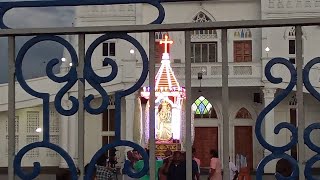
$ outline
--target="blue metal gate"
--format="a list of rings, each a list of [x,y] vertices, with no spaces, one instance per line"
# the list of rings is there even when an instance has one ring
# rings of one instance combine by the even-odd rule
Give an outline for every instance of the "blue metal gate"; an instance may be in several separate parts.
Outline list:
[[[306,179],[316,179],[311,176],[311,170],[314,163],[320,160],[320,147],[311,142],[310,135],[313,130],[320,129],[320,123],[311,124],[304,130],[303,91],[303,86],[320,102],[320,95],[310,82],[309,77],[310,69],[316,64],[320,63],[320,58],[311,59],[303,68],[302,55],[302,36],[301,27],[320,24],[320,18],[298,19],[289,19],[246,21],[214,22],[195,24],[173,24],[161,25],[165,15],[165,11],[159,0],[67,0],[43,1],[5,2],[0,2],[0,37],[8,37],[9,69],[9,105],[8,109],[9,127],[9,145],[8,172],[10,180],[14,179],[14,173],[22,179],[35,179],[40,173],[40,163],[35,162],[32,173],[22,172],[21,162],[24,155],[29,151],[35,148],[43,147],[51,149],[60,154],[66,161],[72,174],[72,180],[78,180],[77,165],[80,170],[80,179],[89,180],[93,172],[94,166],[99,157],[108,149],[119,146],[127,146],[137,149],[143,156],[145,165],[142,171],[136,173],[131,171],[128,162],[125,163],[124,172],[132,177],[138,178],[148,173],[150,164],[151,179],[155,174],[155,160],[148,157],[144,149],[135,143],[121,139],[121,99],[126,96],[135,92],[143,85],[149,73],[149,83],[152,88],[154,84],[155,65],[154,58],[154,45],[150,42],[149,57],[140,43],[127,33],[149,32],[149,41],[154,43],[154,32],[163,30],[172,31],[185,31],[186,35],[190,35],[190,31],[198,29],[222,29],[222,35],[223,68],[222,81],[223,99],[224,139],[223,146],[225,154],[223,159],[224,165],[224,171],[228,172],[229,140],[228,93],[227,30],[234,28],[255,28],[289,26],[295,26],[296,30],[297,67],[293,66],[286,58],[275,58],[269,61],[265,68],[265,75],[271,83],[277,84],[282,82],[282,78],[274,77],[271,73],[271,68],[277,64],[283,64],[290,71],[291,77],[290,82],[286,89],[282,90],[275,98],[259,115],[256,122],[255,134],[260,144],[272,153],[262,160],[257,169],[257,179],[262,179],[264,166],[271,160],[281,158],[288,159],[295,169],[290,179],[303,178],[303,172]],[[93,51],[103,42],[110,39],[121,39],[127,41],[137,48],[142,57],[143,67],[139,80],[131,87],[125,90],[117,91],[115,95],[116,119],[115,142],[104,146],[92,157],[89,168],[84,178],[84,111],[94,115],[101,114],[108,107],[109,97],[107,90],[103,88],[100,84],[112,81],[118,75],[118,66],[116,62],[108,57],[103,61],[112,67],[112,71],[108,76],[102,77],[95,73],[91,64]],[[158,17],[149,25],[101,27],[22,29],[10,29],[4,22],[4,16],[7,11],[14,8],[30,7],[74,6],[97,5],[128,4],[146,3],[156,7],[159,13]],[[79,161],[76,165],[68,153],[58,146],[50,142],[49,119],[49,94],[37,91],[27,84],[22,72],[22,65],[24,57],[28,50],[38,43],[45,41],[51,41],[59,43],[67,49],[71,56],[73,65],[65,76],[59,77],[53,73],[53,67],[58,64],[59,59],[53,59],[47,64],[46,69],[47,76],[56,83],[66,83],[55,96],[54,103],[55,108],[61,115],[70,116],[78,112],[79,134]],[[43,100],[43,137],[42,141],[29,144],[15,154],[15,77],[26,93]],[[292,91],[297,86],[298,112],[299,127],[297,127],[285,122],[278,124],[273,131],[278,134],[281,129],[286,128],[292,133],[292,138],[289,143],[281,147],[275,147],[264,139],[262,132],[262,126],[265,116]],[[304,154],[304,144],[318,154],[307,160],[305,164],[284,153],[299,144],[299,153]],[[93,94],[85,97],[84,90],[85,81],[98,91],[102,98],[102,102],[98,108],[91,107],[90,102],[94,99]],[[189,96],[191,95],[190,52],[190,40],[186,40],[186,89]],[[63,96],[78,82],[78,97],[72,97],[68,98],[72,103],[71,109],[64,109],[61,104]],[[191,132],[187,135],[187,158],[188,179],[191,179]],[[32,36],[36,36],[26,42],[15,56],[15,37],[22,36]],[[78,55],[72,44],[59,36],[67,34],[78,35]],[[85,47],[85,34],[97,34],[105,33],[94,41],[86,51]],[[154,156],[154,129],[150,127],[151,156]],[[155,112],[150,110],[150,126],[154,127]],[[191,118],[187,116],[187,133],[191,131]],[[154,100],[154,89],[151,88],[151,101]],[[285,179],[281,175],[276,174],[277,179]],[[187,104],[191,106],[190,97]],[[228,179],[228,173],[223,177]],[[186,114],[190,112],[187,107]],[[150,106],[154,105],[152,101]]]

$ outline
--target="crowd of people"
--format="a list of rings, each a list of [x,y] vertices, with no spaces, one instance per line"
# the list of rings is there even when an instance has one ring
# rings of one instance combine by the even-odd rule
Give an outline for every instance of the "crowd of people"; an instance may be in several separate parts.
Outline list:
[[[177,151],[173,152],[169,150],[167,150],[164,154],[166,155],[162,158],[156,159],[156,179],[159,180],[173,180],[182,179],[180,180],[186,179],[186,153],[181,151]],[[141,156],[137,151],[133,150],[134,151],[129,151],[127,154],[128,159],[131,163],[132,172],[133,171],[138,172],[142,170],[144,162],[143,161]],[[200,164],[198,164],[196,160],[192,160],[192,175],[194,180],[199,180],[200,174],[200,167],[199,169]],[[141,180],[146,180],[150,179],[150,175],[148,174],[139,179]],[[134,179],[127,176],[127,180],[129,180]],[[148,155],[149,155],[149,151],[147,150]],[[200,163],[200,160],[197,161]]]
[[[174,151],[166,150],[163,158],[156,159],[156,180],[186,180],[186,152],[180,151]],[[117,180],[117,173],[115,167],[117,161],[115,158],[115,151],[117,150],[112,150],[109,155],[109,157],[103,156],[99,159],[95,167],[94,171],[94,175],[92,176],[92,180]],[[210,167],[208,178],[208,180],[222,180],[222,164],[217,152],[218,151],[212,150],[210,152],[211,156]],[[127,158],[130,162],[130,167],[132,172],[139,172],[143,169],[144,161],[142,157],[136,149],[127,152]],[[192,148],[192,180],[200,180],[200,169],[201,161],[195,157],[196,149]],[[237,179],[238,171],[234,163],[229,161],[230,175],[230,180],[234,180]],[[149,180],[151,175],[147,174],[139,179],[141,180]],[[125,180],[132,180],[135,179],[125,175]],[[146,149],[147,154],[149,155],[149,150]],[[88,165],[84,168],[87,169]]]
[[[156,159],[156,180],[186,180],[186,152],[180,151],[174,151],[166,150],[163,158]],[[115,165],[117,164],[116,153],[115,155],[116,149],[111,149],[109,152],[109,156],[105,155],[101,156],[98,161],[94,169],[94,173],[91,179],[94,180],[117,180],[117,173]],[[222,180],[222,164],[217,151],[212,150],[210,151],[211,157],[210,164],[210,168],[208,176],[208,180]],[[144,161],[142,157],[136,149],[127,152],[127,158],[130,162],[130,167],[132,172],[139,172],[143,169],[144,165]],[[285,177],[289,177],[292,173],[292,169],[291,165],[289,161],[285,159],[280,159],[277,163],[276,168],[276,172]],[[192,148],[192,180],[200,180],[200,169],[201,161],[195,157],[196,149]],[[239,174],[238,169],[234,163],[230,161],[230,157],[229,159],[230,180],[237,180]],[[151,175],[147,174],[139,179],[141,180],[149,180]],[[128,176],[124,174],[126,180],[131,180],[135,179]],[[88,164],[85,167],[85,172],[87,172]],[[145,149],[149,157],[149,150]]]
[[[164,154],[164,158],[156,159],[156,180],[182,180],[186,179],[186,152],[180,151],[173,151],[167,150]],[[210,154],[211,154],[210,169],[208,179],[211,180],[222,180],[222,164],[220,159],[219,159],[217,151],[211,149]],[[127,152],[127,157],[131,164],[132,171],[138,172],[142,170],[144,164],[141,155],[136,151],[135,150]],[[192,148],[192,180],[200,180],[200,169],[201,161],[195,157],[196,149]],[[238,176],[238,171],[234,163],[230,161],[229,165],[230,169],[230,180],[235,180]],[[149,173],[143,177],[139,180],[149,180],[150,178]],[[131,180],[134,178],[127,177],[127,180]]]

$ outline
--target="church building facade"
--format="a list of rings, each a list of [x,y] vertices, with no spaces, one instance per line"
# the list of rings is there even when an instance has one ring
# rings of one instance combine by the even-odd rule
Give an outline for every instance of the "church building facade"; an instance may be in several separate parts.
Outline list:
[[[279,64],[272,69],[274,76],[283,78],[284,82],[276,85],[268,82],[264,74],[264,69],[267,62],[274,57],[282,57],[286,58],[295,65],[295,27],[283,27],[279,28],[234,29],[228,31],[229,93],[230,100],[229,105],[230,158],[234,163],[238,154],[246,157],[249,168],[254,171],[262,158],[269,154],[258,142],[254,132],[256,119],[263,108],[272,102],[278,91],[287,87],[289,80],[289,72]],[[222,159],[224,151],[222,145],[223,140],[222,101],[222,71],[221,30],[196,30],[191,32],[191,37],[184,37],[184,32],[156,32],[156,38],[155,43],[157,70],[161,67],[162,53],[166,50],[170,55],[170,64],[175,78],[182,88],[185,84],[184,72],[185,54],[184,44],[186,38],[191,38],[191,56],[192,96],[193,146],[197,151],[196,155],[201,161],[201,168],[208,168],[210,164],[210,149],[216,149]],[[178,2],[163,3],[166,15],[163,23],[197,23],[215,21],[229,21],[305,17],[314,17],[320,15],[320,0],[221,0],[220,1]],[[117,77],[113,81],[102,84],[110,96],[109,106],[102,115],[85,114],[85,163],[89,162],[94,154],[102,145],[113,141],[115,134],[115,111],[114,92],[130,88],[141,75],[142,63],[140,55],[133,45],[125,41],[117,39],[112,39],[103,43],[94,51],[92,65],[98,75],[103,76],[108,75],[111,71],[111,66],[103,62],[105,58],[111,58],[117,63],[119,70]],[[74,26],[102,26],[148,24],[157,17],[157,12],[150,6],[143,4],[131,5],[76,7]],[[27,144],[37,141],[42,137],[41,129],[42,125],[42,106],[41,101],[29,96],[17,85],[16,92],[16,151]],[[138,142],[147,147],[145,140],[145,133],[141,130],[146,126],[145,115],[141,115],[141,126],[137,125],[137,111],[146,112],[147,100],[141,97],[142,90],[122,99],[122,124],[121,131],[122,139]],[[268,142],[278,146],[286,144],[290,141],[291,132],[283,130],[278,134],[273,134],[274,127],[281,122],[287,122],[297,125],[296,108],[297,102],[294,90],[290,95],[268,114],[264,128],[265,137]],[[77,161],[77,114],[69,117],[57,114],[52,103],[50,118],[51,123],[50,132],[50,138],[52,142],[58,144],[63,148]],[[45,149],[38,148],[29,152],[23,160],[23,166],[31,166],[36,159],[45,167],[54,167],[67,168],[66,164],[57,154]],[[303,55],[305,63],[318,56],[319,52],[316,45],[320,43],[320,31],[319,26],[303,27]],[[6,97],[2,97],[0,103],[0,167],[7,167],[7,143],[8,132],[7,111],[8,103]],[[306,126],[314,122],[320,121],[319,103],[305,90],[305,114]],[[57,84],[44,77],[27,80],[30,86],[38,87],[47,91],[54,97],[61,85]],[[86,84],[86,95],[94,95],[93,105],[99,106],[101,102],[101,96],[92,86]],[[138,40],[148,53],[149,47],[148,33],[136,33],[131,35]],[[65,51],[60,74],[68,72],[70,65],[70,55]],[[314,68],[310,78],[319,91],[320,85],[319,80],[320,68]],[[125,148],[120,148],[117,153],[120,167],[124,160]],[[86,35],[86,49],[95,39],[101,35]],[[160,42],[167,37],[174,42],[167,47]],[[68,96],[77,96],[77,86],[68,91]],[[320,134],[313,134],[312,138],[315,143],[320,143]],[[71,105],[66,95],[63,102],[63,107],[67,108]],[[288,153],[297,158],[297,148],[293,148]],[[269,166],[265,169],[265,173],[274,173],[274,167]],[[310,158],[314,153],[306,147],[306,158]],[[67,37],[74,45],[76,50],[76,36]],[[1,84],[0,92],[7,92],[7,84]],[[148,88],[148,79],[143,86]]]

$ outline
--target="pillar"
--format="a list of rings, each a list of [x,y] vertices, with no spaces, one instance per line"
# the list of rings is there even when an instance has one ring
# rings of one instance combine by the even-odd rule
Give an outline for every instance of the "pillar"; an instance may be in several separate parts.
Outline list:
[[[274,113],[274,109],[273,109],[266,115],[264,123],[265,129],[264,127],[265,135],[265,139],[269,144],[274,145],[275,145],[275,136],[274,132],[275,122]],[[274,99],[274,96],[276,92],[276,88],[265,88],[263,89],[264,99],[264,107],[268,106]],[[271,161],[273,162],[268,163],[265,168],[265,173],[274,173],[275,171],[276,161]],[[265,149],[264,152],[264,158],[272,153],[270,151]]]
[[[68,142],[69,148],[68,146],[69,151],[68,152],[70,156],[71,156],[77,166],[78,162],[78,127],[77,114],[76,114],[69,117],[68,125],[69,133],[68,132],[69,136],[69,144]]]
[[[132,94],[125,97],[126,109],[125,114],[126,112],[126,119],[125,123],[126,131],[125,139],[129,141],[133,141],[133,131],[134,119],[135,111],[134,113],[135,105],[135,94]]]
[[[125,130],[126,134],[125,135],[125,139],[129,141],[133,141],[133,132],[134,118],[135,102],[135,98],[136,92],[125,97]],[[136,52],[132,53],[128,52],[130,57],[130,58],[122,60],[123,70],[124,73],[122,82],[127,83],[128,83],[126,89],[130,88],[133,85],[131,84],[136,82],[136,61],[135,56]]]
[[[64,116],[60,114],[60,147],[64,149],[65,151],[69,153],[69,148],[68,146],[69,142],[68,138],[69,124],[69,118],[68,116]],[[61,168],[68,168],[68,166],[64,159],[61,157],[60,163],[59,166]],[[64,109],[68,109],[69,104],[67,100],[63,100],[62,102],[62,106]]]

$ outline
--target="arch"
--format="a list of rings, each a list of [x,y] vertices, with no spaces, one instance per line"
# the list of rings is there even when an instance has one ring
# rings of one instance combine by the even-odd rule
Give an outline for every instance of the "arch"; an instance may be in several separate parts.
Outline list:
[[[194,103],[192,105],[192,110],[194,111],[195,117],[196,118],[218,118],[217,115],[217,113],[215,109],[211,103],[203,96],[200,96],[200,97],[196,99]]]
[[[252,33],[250,29],[248,28],[244,28],[246,29],[236,29],[234,32],[234,38],[252,38]]]
[[[212,22],[212,20],[207,14],[202,11],[200,11],[193,17],[192,21],[196,23],[201,22]]]
[[[296,106],[297,104],[297,100],[295,92],[294,95],[293,94],[289,100],[289,105],[292,106]]]
[[[218,119],[217,113],[214,107],[212,107],[210,115],[210,118],[213,118]]]
[[[214,39],[218,37],[217,35],[217,31],[214,29],[210,30],[194,30],[191,34],[191,38],[192,40],[199,39],[210,39],[214,38]],[[214,17],[208,12],[203,9],[198,12],[192,18],[192,22],[196,23],[200,23],[209,22],[215,21]]]
[[[194,11],[192,12],[194,13],[190,13],[190,15],[187,20],[187,22],[190,22],[190,19],[194,19],[199,13],[204,13],[210,20],[211,21],[216,21],[216,20],[212,14],[205,9],[201,7],[202,8],[199,8]],[[194,22],[193,20],[192,22]]]
[[[246,108],[243,107],[239,109],[235,117],[237,119],[252,119],[252,115],[251,114]]]
[[[286,27],[284,33],[284,39],[289,39],[287,38],[291,39],[294,39],[295,37],[295,27],[293,26],[291,27]],[[307,35],[305,30],[302,26],[302,37],[305,39],[307,39]]]

